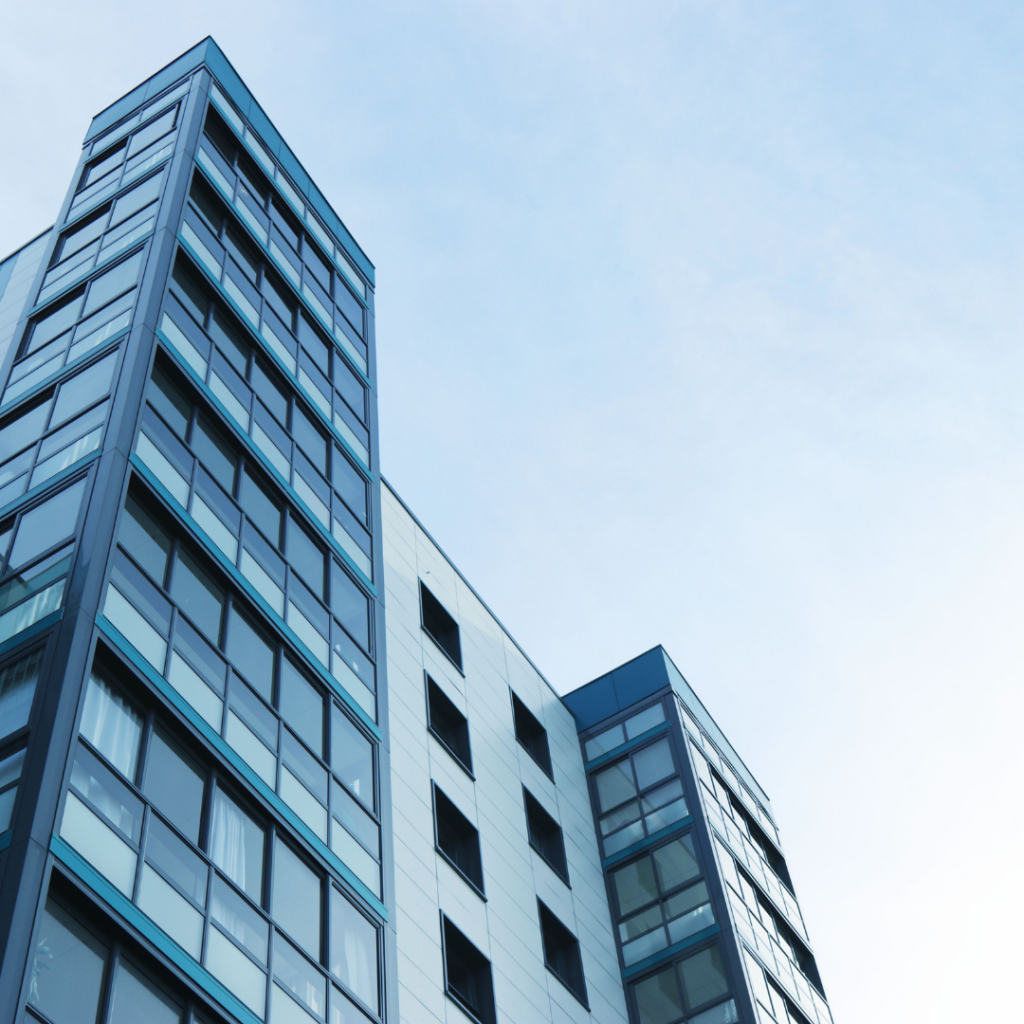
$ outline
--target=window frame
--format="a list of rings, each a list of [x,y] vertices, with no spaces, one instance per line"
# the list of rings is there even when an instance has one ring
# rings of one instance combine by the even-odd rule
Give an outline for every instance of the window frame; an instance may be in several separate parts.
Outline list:
[[[468,719],[459,709],[429,673],[425,671],[427,719],[428,730],[466,774],[475,781],[472,765],[471,739]],[[459,751],[455,749],[435,723],[434,704],[432,697],[435,691],[449,707],[444,708],[445,714],[452,710],[461,720],[459,727],[465,731],[466,758]]]
[[[445,861],[483,901],[487,903],[479,830],[450,798],[441,789],[433,778],[431,784],[435,850]],[[441,813],[448,813],[449,808],[460,819],[447,826],[465,832],[472,831],[472,838],[465,834],[460,837],[463,842],[471,842],[475,847],[472,858],[476,862],[471,866],[479,871],[479,882],[471,876],[441,844]]]
[[[550,749],[550,742],[546,727],[510,686],[509,690],[511,701],[515,739],[550,780],[554,783],[553,765]],[[543,739],[544,758],[540,759],[529,744],[539,738]],[[531,730],[532,736],[527,733],[527,729]]]
[[[528,840],[529,845],[564,883],[571,889],[563,830],[558,820],[553,817],[533,793],[524,784],[522,788]],[[550,858],[539,842],[535,843],[534,838],[535,830],[531,814],[532,806],[547,820],[542,823],[548,827],[547,834],[557,833],[558,846],[561,854],[557,863]]]
[[[421,629],[430,639],[434,645],[446,659],[461,675],[465,677],[462,661],[461,628],[457,620],[429,588],[419,579],[419,591],[420,621]],[[427,624],[427,612],[428,602],[424,600],[425,595],[435,605],[439,611],[449,619],[454,629],[455,643],[457,660],[452,654],[442,640],[436,636]]]
[[[445,996],[453,1001],[460,1010],[478,1024],[497,1024],[496,1009],[493,980],[493,963],[445,914],[443,910],[439,910],[441,929],[441,948]],[[455,988],[451,980],[451,971],[449,962],[450,946],[464,944],[483,962],[476,965],[475,972],[478,976],[486,970],[486,995],[490,996],[486,1006],[476,1007],[469,1003],[465,996]]]
[[[579,1001],[584,1008],[590,1011],[586,981],[582,960],[582,951],[579,939],[541,899],[537,896],[538,917],[540,925],[543,958],[546,969]],[[559,951],[570,949],[570,955],[575,954],[574,970],[578,970],[578,986],[573,978],[565,977],[549,951],[549,931],[555,932],[550,939],[560,939]],[[563,942],[566,936],[570,939],[569,943]]]

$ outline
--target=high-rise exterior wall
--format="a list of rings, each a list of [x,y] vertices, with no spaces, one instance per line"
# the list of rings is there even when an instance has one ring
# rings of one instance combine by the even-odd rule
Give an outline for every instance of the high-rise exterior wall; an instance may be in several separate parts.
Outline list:
[[[207,39],[95,117],[55,226],[0,263],[0,1021],[40,1024],[584,1024],[832,1024],[767,795],[660,647],[561,699],[382,477],[378,449],[373,266],[212,40]]]
[[[731,1024],[736,1021],[832,1024],[829,1010],[768,797],[666,653],[658,647],[564,697],[579,726],[626,995],[632,1019],[647,1024]]]
[[[625,1024],[627,1019],[575,723],[569,710],[409,511],[385,484],[383,500],[389,696],[392,755],[400,1019],[408,1024],[465,1023],[457,991],[446,1000],[444,921],[449,920],[491,962],[497,1019],[504,1024],[598,1020],[602,1024]],[[538,902],[546,906],[578,940],[585,984],[575,992],[547,966]],[[438,794],[452,802],[477,832],[481,870],[475,879],[448,853],[439,830]],[[560,829],[565,859],[546,860],[528,824],[527,800],[536,800]],[[540,764],[517,739],[513,693],[544,727],[550,759]],[[439,687],[464,718],[469,744],[460,749],[431,716],[431,687]],[[449,612],[457,627],[458,646],[449,653],[433,637],[422,604],[422,587]]]
[[[103,1021],[363,1022],[388,1018],[394,955],[383,621],[377,599],[381,576],[372,267],[212,41],[207,40],[95,118],[54,229],[0,267],[0,342],[5,343],[0,404],[0,1013],[2,1020]]]

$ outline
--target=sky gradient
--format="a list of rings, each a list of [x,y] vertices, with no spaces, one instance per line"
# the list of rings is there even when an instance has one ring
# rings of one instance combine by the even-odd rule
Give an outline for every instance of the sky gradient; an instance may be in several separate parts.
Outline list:
[[[207,34],[212,34],[376,265],[381,442],[384,474],[559,691],[571,689],[661,642],[772,797],[836,1024],[956,1023],[1004,1018],[1024,895],[1020,869],[1024,655],[1024,385],[1023,10],[986,2],[659,2],[634,5],[595,2],[275,3],[18,3],[0,0],[0,256],[16,248],[54,220],[91,116]]]

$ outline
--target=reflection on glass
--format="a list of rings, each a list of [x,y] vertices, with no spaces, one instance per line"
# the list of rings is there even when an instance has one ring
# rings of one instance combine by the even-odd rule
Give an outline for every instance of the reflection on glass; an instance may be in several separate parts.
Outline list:
[[[331,890],[330,971],[351,991],[375,1012],[379,1012],[378,986],[377,936],[375,927],[336,889]]]
[[[139,1024],[144,1021],[148,1024],[180,1024],[182,1017],[181,1008],[161,991],[132,964],[123,959],[119,962],[114,981],[110,1013],[108,1019],[109,1024]]]
[[[0,673],[0,737],[6,736],[27,724],[42,659],[43,652],[41,648],[5,667]]]
[[[320,957],[321,881],[291,849],[279,839],[275,839],[275,856],[273,878],[272,915],[275,921],[315,959]]]
[[[206,773],[158,728],[153,731],[149,744],[144,792],[153,803],[192,843],[198,844]]]

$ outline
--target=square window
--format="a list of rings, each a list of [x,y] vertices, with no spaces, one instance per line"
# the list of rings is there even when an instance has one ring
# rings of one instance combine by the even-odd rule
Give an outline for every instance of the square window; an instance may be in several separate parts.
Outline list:
[[[546,729],[513,691],[511,695],[513,709],[516,738],[550,779],[554,778]]]
[[[472,776],[472,762],[468,720],[428,674],[427,679],[428,713],[428,728],[462,767]]]
[[[491,966],[490,961],[442,914],[442,935],[446,993],[466,1012],[480,1024],[496,1024],[496,1017]]]
[[[423,628],[439,647],[462,673],[462,660],[459,627],[455,620],[438,600],[421,581],[420,588],[422,624]]]
[[[562,831],[558,823],[529,791],[524,788],[523,792],[527,821],[530,846],[537,851],[555,872],[568,884],[569,880]]]
[[[589,1008],[578,939],[551,911],[544,903],[538,900],[545,963],[547,967],[576,997],[585,1007]]]
[[[435,835],[437,848],[460,874],[472,885],[479,895],[484,896],[484,888],[478,831],[449,798],[435,784],[434,789]]]

